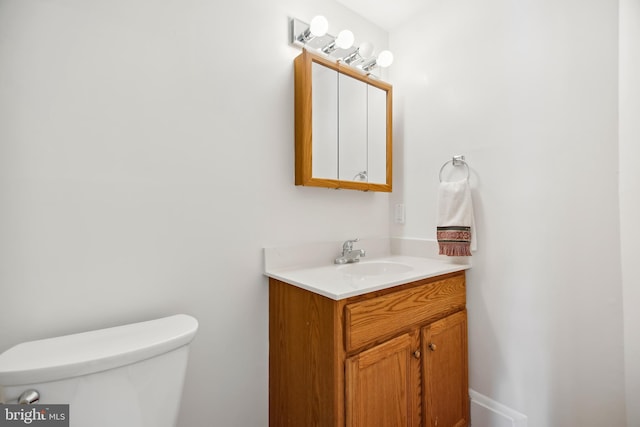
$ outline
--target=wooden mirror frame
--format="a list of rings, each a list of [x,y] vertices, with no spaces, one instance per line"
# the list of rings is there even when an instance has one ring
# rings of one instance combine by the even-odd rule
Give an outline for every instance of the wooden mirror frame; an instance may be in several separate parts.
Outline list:
[[[295,185],[322,187],[338,189],[349,189],[366,191],[392,192],[392,85],[370,77],[358,71],[351,67],[305,50],[294,60],[295,88]],[[373,183],[365,182],[313,177],[312,162],[312,137],[313,133],[312,94],[312,67],[313,61],[338,72],[386,91],[386,183]]]

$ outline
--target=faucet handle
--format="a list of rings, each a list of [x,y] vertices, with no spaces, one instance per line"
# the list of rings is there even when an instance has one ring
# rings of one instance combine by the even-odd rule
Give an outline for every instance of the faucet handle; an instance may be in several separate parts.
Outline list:
[[[353,243],[358,242],[359,240],[359,238],[355,238],[355,239],[346,240],[343,245],[343,251],[351,251],[353,248]]]

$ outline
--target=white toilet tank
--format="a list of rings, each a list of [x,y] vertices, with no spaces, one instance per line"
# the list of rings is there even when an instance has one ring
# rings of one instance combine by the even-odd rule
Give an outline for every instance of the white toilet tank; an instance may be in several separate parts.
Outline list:
[[[182,314],[149,321],[53,338],[22,343],[0,354],[0,403],[16,403],[19,396],[26,390],[35,389],[41,397],[37,404],[69,404],[69,427],[175,427],[178,413],[187,363],[189,346],[198,328],[197,319]]]

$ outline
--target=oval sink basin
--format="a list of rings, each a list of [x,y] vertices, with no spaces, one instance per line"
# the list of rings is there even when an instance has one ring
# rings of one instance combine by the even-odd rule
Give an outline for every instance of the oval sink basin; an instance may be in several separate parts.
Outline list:
[[[414,269],[410,266],[402,263],[390,262],[377,261],[373,262],[368,262],[349,264],[338,267],[343,273],[352,275],[365,276],[371,276],[386,275],[406,273]]]

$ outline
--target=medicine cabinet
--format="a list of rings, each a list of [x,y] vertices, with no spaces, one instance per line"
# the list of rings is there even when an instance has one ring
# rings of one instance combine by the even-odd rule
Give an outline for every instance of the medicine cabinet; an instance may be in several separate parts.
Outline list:
[[[304,50],[295,60],[295,185],[388,192],[392,191],[392,85],[364,74],[354,68],[328,58]]]

